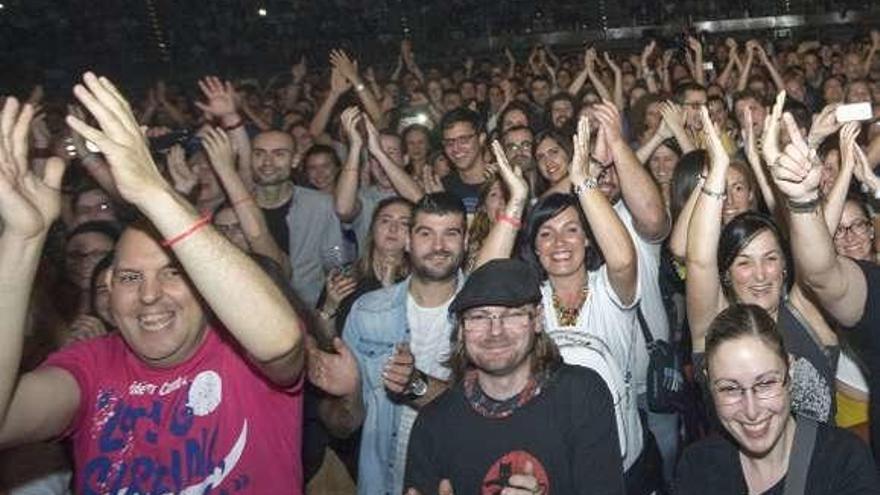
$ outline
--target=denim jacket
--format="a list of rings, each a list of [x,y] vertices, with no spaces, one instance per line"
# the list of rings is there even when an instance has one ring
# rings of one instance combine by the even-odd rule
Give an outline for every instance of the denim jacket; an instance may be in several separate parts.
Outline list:
[[[362,391],[362,399],[365,412],[359,456],[358,495],[397,495],[403,492],[403,478],[405,467],[395,465],[402,408],[407,406],[393,402],[387,394],[382,377],[383,367],[394,351],[396,344],[410,341],[410,331],[407,316],[407,302],[409,282],[409,278],[395,285],[364,294],[354,304],[346,320],[343,338],[358,360]],[[465,278],[459,273],[459,290]],[[453,325],[451,319],[448,326],[451,333]]]

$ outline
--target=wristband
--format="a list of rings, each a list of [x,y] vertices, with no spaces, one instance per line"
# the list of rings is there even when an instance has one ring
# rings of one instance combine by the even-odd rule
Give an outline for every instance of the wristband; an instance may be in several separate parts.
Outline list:
[[[169,239],[164,240],[160,243],[163,248],[168,248],[188,237],[206,225],[210,223],[212,219],[212,215],[209,213],[204,215],[195,222],[189,227],[181,233]]]
[[[573,185],[572,189],[574,194],[579,197],[582,192],[595,189],[598,187],[598,182],[594,177],[589,177],[580,184]]]
[[[807,214],[815,212],[820,204],[820,199],[818,195],[816,197],[810,200],[802,201],[794,201],[790,199],[787,202],[788,206],[792,213],[799,214]]]
[[[515,217],[509,216],[503,213],[501,213],[496,216],[496,221],[500,222],[504,222],[510,225],[516,229],[521,228],[522,224],[521,220]]]
[[[702,193],[710,197],[717,199],[722,200],[722,201],[726,199],[726,193],[713,191],[708,188],[704,185],[701,189]]]
[[[318,312],[319,317],[324,320],[331,320],[336,317],[337,313],[338,313],[338,309],[333,311],[334,312],[328,312],[321,308]]]

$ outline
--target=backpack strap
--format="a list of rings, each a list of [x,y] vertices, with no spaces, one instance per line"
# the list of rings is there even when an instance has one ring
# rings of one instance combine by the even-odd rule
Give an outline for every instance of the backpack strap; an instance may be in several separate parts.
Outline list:
[[[647,348],[653,342],[653,338],[650,332],[649,327],[644,316],[641,306],[641,302],[637,306],[637,316],[640,328],[644,338]]]
[[[789,458],[789,464],[785,484],[784,495],[804,495],[807,476],[813,453],[817,434],[818,424],[814,419],[798,416],[795,436]]]

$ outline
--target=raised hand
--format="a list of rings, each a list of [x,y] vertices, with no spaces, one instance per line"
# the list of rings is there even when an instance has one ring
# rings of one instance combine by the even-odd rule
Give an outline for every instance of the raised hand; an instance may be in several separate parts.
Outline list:
[[[333,68],[335,69],[352,84],[359,79],[357,62],[352,60],[343,50],[337,49],[331,51],[330,56],[330,62]]]
[[[687,44],[690,49],[696,53],[702,53],[702,46],[699,40],[692,36],[687,37]]]
[[[498,170],[502,179],[510,192],[511,201],[521,200],[523,201],[528,198],[529,188],[528,184],[524,178],[521,168],[518,166],[511,167],[501,144],[496,139],[492,143],[492,150],[495,156]]]
[[[360,149],[363,144],[363,140],[357,126],[362,122],[363,118],[359,108],[355,106],[352,106],[345,109],[342,113],[340,118],[348,140],[351,149]]]
[[[335,66],[331,70],[330,90],[332,94],[338,96],[343,94],[352,88],[352,84]]]
[[[205,131],[202,137],[202,143],[211,164],[214,169],[219,174],[226,171],[235,171],[235,154],[231,143],[227,134],[223,129],[208,127]]]
[[[615,105],[609,101],[605,100],[594,106],[594,116],[599,123],[600,128],[604,128],[606,141],[610,144],[615,144],[624,141],[620,113]]]
[[[684,132],[686,118],[684,110],[675,103],[669,100],[668,100],[660,104],[659,110],[663,121],[674,131]]]
[[[820,113],[814,116],[808,135],[807,142],[811,147],[816,148],[823,142],[826,137],[837,132],[843,124],[837,121],[836,114],[836,110],[839,104],[829,104],[822,109]]]
[[[405,391],[415,371],[415,359],[409,347],[409,343],[400,343],[396,346],[394,354],[387,361],[383,369],[383,380],[385,388],[389,391],[395,394],[403,394]]]
[[[819,194],[819,185],[821,178],[821,166],[814,150],[810,149],[800,133],[799,129],[790,114],[780,117],[785,97],[785,91],[779,93],[772,112],[766,119],[763,143],[763,152],[765,160],[769,167],[775,183],[780,191],[791,201],[802,203],[817,199]],[[785,125],[791,141],[785,148],[784,152],[779,151],[779,134],[781,121]]]
[[[729,164],[730,159],[721,141],[719,131],[717,127],[711,120],[707,107],[704,105],[700,107],[700,115],[703,123],[703,127],[707,141],[707,149],[710,160],[709,164],[710,170],[716,168],[721,167],[726,170]]]
[[[307,367],[307,377],[311,383],[328,394],[339,397],[350,395],[358,390],[360,379],[357,360],[348,347],[339,337],[333,339],[334,352],[325,352],[319,349],[313,336],[306,335]]]
[[[621,70],[619,65],[615,63],[609,52],[603,52],[603,57],[606,62],[611,70],[616,74],[620,74]]]
[[[756,140],[755,135],[751,112],[744,112],[744,125],[742,130],[741,128],[741,135],[743,140],[745,153],[749,161],[753,163],[759,163],[760,157]]]
[[[597,59],[597,54],[595,48],[589,47],[585,52],[584,59],[584,63],[585,69],[589,72],[593,72],[594,70],[595,63]]]
[[[737,42],[731,37],[729,37],[725,39],[725,44],[730,51],[732,52],[736,50],[737,50],[738,46]]]
[[[21,106],[16,98],[9,97],[5,100],[0,117],[0,218],[3,226],[2,235],[13,235],[23,239],[30,239],[46,233],[52,223],[60,214],[60,187],[65,165],[64,161],[55,157],[48,159],[43,178],[39,177],[29,168],[28,153],[28,134],[33,114],[33,107],[28,104]]]
[[[573,138],[573,154],[569,174],[572,184],[579,185],[583,183],[589,178],[595,179],[598,176],[599,170],[591,170],[590,139],[589,119],[586,115],[582,115],[579,120],[577,126],[577,131]]]
[[[880,178],[877,177],[863,150],[857,145],[853,145],[853,149],[855,160],[854,174],[861,184],[863,192],[872,194],[875,199],[880,199]]]
[[[232,84],[228,81],[224,82],[218,78],[213,76],[209,76],[199,81],[198,84],[208,103],[195,102],[196,106],[204,112],[213,117],[221,119],[226,118],[237,118],[235,91]]]
[[[357,281],[353,276],[345,274],[339,270],[335,270],[329,274],[327,281],[327,296],[324,308],[338,309],[341,301],[354,292],[357,286]]]
[[[368,147],[371,153],[376,154],[380,153],[384,153],[381,147],[380,135],[372,120],[368,118],[363,119],[367,133],[368,139]]]
[[[169,174],[173,182],[174,189],[183,195],[187,195],[194,189],[198,182],[197,176],[189,167],[186,161],[184,149],[181,145],[177,144],[170,148],[166,156],[166,163]]]
[[[443,192],[445,189],[440,178],[433,170],[431,166],[425,166],[422,171],[421,184],[426,193],[432,193]]]
[[[655,40],[653,40],[645,46],[642,52],[640,57],[641,65],[643,69],[649,69],[649,61],[650,57],[655,50],[657,45]]]

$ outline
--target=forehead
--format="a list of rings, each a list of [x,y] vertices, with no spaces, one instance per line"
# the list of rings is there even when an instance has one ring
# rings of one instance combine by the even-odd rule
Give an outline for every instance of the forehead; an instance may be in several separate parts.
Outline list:
[[[549,218],[541,224],[541,228],[545,228],[560,226],[573,222],[574,222],[580,225],[581,221],[577,213],[573,207],[568,206],[555,215]]]
[[[142,270],[162,268],[172,263],[174,259],[160,245],[158,241],[143,231],[129,227],[121,236],[116,246],[115,257],[115,267],[119,269]]]
[[[553,102],[551,106],[555,109],[564,108],[568,109],[573,108],[572,102],[566,99],[558,99]]]
[[[411,208],[407,205],[400,203],[393,203],[388,205],[381,209],[377,215],[379,217],[396,217],[407,218],[411,217]]]
[[[498,314],[503,314],[515,311],[526,310],[535,308],[535,304],[531,303],[527,303],[522,305],[516,306],[488,305],[482,306],[475,306],[464,311],[465,315],[481,313]]]
[[[738,255],[759,255],[774,251],[779,251],[781,248],[779,243],[776,238],[770,230],[765,229],[756,235],[744,246],[743,246]]]
[[[380,136],[380,141],[383,146],[398,146],[399,148],[401,142],[401,138],[396,135],[382,134]],[[408,137],[412,135],[413,133],[409,133]],[[422,134],[420,133],[414,133],[417,134]]]
[[[109,197],[103,190],[97,189],[91,189],[80,194],[77,199],[77,205],[84,204],[96,204],[102,202],[109,201]]]
[[[861,219],[867,219],[863,209],[859,204],[851,200],[845,202],[842,219],[851,220],[853,221]]]
[[[538,144],[538,149],[556,148],[560,147],[559,143],[551,136],[545,136]]]
[[[464,229],[465,220],[462,215],[454,213],[448,213],[442,214],[423,212],[418,212],[413,219],[412,229],[427,228],[435,230]]]
[[[777,353],[761,338],[751,335],[746,335],[721,343],[713,352],[707,364],[713,379],[726,379],[735,380],[748,385],[761,375],[773,371],[783,371],[785,364]]]
[[[85,232],[76,235],[67,241],[66,248],[71,249],[75,247],[81,247],[89,245],[101,245],[109,247],[113,247],[113,241],[110,237],[98,232]]]
[[[253,140],[253,149],[272,150],[281,149],[292,150],[293,146],[292,139],[286,134],[278,132],[272,132],[268,133],[263,133],[259,135]],[[296,135],[298,126],[290,131]]]
[[[473,126],[470,122],[464,121],[459,121],[454,123],[443,131],[444,137],[450,137],[469,134],[474,132],[475,130]]]
[[[503,140],[505,143],[512,142],[519,142],[527,140],[531,140],[533,138],[532,134],[529,130],[525,129],[521,129],[513,131],[507,133],[503,136]]]
[[[323,165],[334,164],[333,157],[327,152],[322,151],[315,153],[311,154],[306,161],[306,166],[314,166]]]
[[[706,90],[690,89],[685,91],[684,97],[686,101],[698,101],[700,100],[705,101],[707,97]]]

